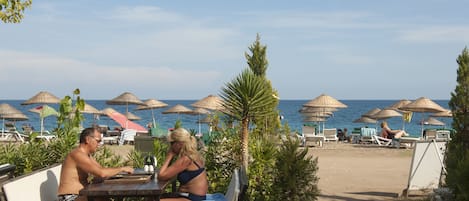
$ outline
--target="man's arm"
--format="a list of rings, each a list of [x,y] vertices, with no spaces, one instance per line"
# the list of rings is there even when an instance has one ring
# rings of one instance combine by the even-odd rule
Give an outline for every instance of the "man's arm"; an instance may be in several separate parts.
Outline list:
[[[89,156],[82,152],[74,152],[72,155],[73,160],[77,163],[77,167],[86,172],[98,177],[104,178],[113,176],[121,172],[133,173],[133,168],[131,167],[127,167],[107,168],[103,168],[102,166]]]

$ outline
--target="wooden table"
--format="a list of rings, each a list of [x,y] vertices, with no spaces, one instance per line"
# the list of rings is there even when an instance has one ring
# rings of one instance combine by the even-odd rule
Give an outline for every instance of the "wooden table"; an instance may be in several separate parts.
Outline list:
[[[123,200],[124,197],[144,197],[148,200],[154,200],[159,201],[162,193],[164,193],[164,190],[170,181],[158,181],[156,178],[144,183],[105,183],[91,184],[86,187],[79,192],[80,195],[87,197],[88,201],[92,201],[96,198],[113,198],[116,200]]]

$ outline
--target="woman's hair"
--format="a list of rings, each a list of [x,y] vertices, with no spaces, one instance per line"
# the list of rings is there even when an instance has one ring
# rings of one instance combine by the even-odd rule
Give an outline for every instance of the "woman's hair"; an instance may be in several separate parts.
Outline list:
[[[190,134],[186,129],[182,128],[178,128],[174,130],[173,130],[169,136],[169,141],[171,142],[175,141],[184,143],[179,154],[179,157],[186,155],[190,157],[192,159],[199,159],[199,155],[197,149],[197,145],[195,137],[190,135]]]
[[[387,122],[385,121],[383,121],[380,126],[382,127],[380,128],[385,128],[383,127],[387,126]]]

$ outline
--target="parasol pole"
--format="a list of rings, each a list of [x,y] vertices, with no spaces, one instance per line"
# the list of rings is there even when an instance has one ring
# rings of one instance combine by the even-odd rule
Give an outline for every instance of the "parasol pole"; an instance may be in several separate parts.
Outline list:
[[[4,132],[5,120],[6,119],[2,118],[3,119],[2,132],[2,137],[4,137]]]
[[[200,136],[201,132],[201,125],[200,118],[200,114],[198,114],[198,131],[199,129],[198,133]]]
[[[153,126],[151,127],[156,128],[156,122],[153,109],[152,107],[151,110],[152,116]]]
[[[128,118],[126,117],[126,120],[125,129],[129,128],[128,127]],[[128,114],[128,102],[126,102],[126,115]]]

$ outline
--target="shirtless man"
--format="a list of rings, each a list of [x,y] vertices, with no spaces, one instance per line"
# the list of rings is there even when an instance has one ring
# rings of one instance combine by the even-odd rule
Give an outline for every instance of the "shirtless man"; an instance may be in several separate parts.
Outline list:
[[[90,155],[96,151],[102,141],[101,134],[96,126],[95,128],[85,128],[80,135],[79,146],[71,151],[66,157],[62,165],[60,182],[58,190],[58,200],[61,201],[86,200],[86,197],[78,196],[80,190],[88,185],[88,176],[90,174],[98,178],[104,178],[113,176],[121,172],[133,173],[133,167],[104,168],[94,159]]]

